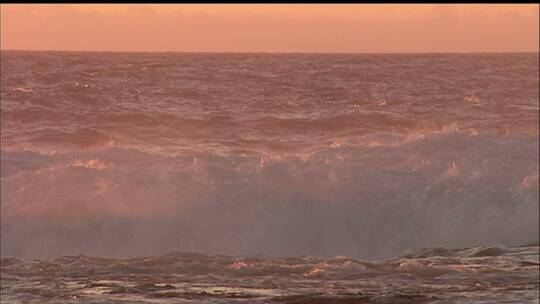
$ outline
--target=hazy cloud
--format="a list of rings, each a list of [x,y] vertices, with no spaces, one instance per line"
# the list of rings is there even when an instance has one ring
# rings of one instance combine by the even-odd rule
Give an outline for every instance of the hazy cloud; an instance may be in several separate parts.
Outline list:
[[[64,50],[162,51],[251,51],[274,52],[448,52],[489,51],[539,51],[539,38],[538,5],[317,5],[98,5],[3,5],[1,7],[1,49]]]

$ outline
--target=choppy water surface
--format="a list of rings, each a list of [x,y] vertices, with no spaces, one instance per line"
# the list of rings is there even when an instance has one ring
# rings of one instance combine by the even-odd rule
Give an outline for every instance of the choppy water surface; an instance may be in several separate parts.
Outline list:
[[[124,53],[1,52],[1,206],[2,301],[15,302],[71,301],[170,302],[186,301],[219,303],[233,299],[247,302],[334,303],[320,297],[332,295],[342,303],[403,303],[532,302],[538,295],[538,247],[510,247],[539,241],[539,54],[320,55]],[[433,247],[445,248],[423,257],[389,260],[405,253]],[[162,256],[166,252],[201,252],[210,256],[177,254]],[[474,256],[486,248],[490,255]]]
[[[379,262],[369,262],[343,257],[322,260],[308,256],[284,258],[209,256],[199,254],[175,252],[162,256],[112,259],[83,256],[66,256],[54,259],[27,261],[11,258],[2,259],[2,303],[104,303],[164,303],[391,303],[538,303],[539,273],[539,245],[504,248],[498,247],[482,247],[451,250],[443,248],[426,249],[395,259]]]

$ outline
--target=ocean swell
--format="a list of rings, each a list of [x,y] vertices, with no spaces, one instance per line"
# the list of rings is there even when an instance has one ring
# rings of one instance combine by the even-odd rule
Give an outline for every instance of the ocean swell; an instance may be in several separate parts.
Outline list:
[[[1,184],[2,188],[1,225],[2,256],[36,257],[78,254],[117,256],[156,255],[175,250],[222,254],[311,255],[324,257],[340,255],[367,259],[395,256],[409,250],[435,246],[454,247],[500,244],[513,245],[537,240],[539,236],[538,136],[534,135],[496,135],[465,131],[438,130],[405,134],[372,134],[368,136],[343,138],[309,152],[245,155],[204,152],[170,155],[115,145],[100,146],[77,150],[46,153],[29,150],[2,150]]]

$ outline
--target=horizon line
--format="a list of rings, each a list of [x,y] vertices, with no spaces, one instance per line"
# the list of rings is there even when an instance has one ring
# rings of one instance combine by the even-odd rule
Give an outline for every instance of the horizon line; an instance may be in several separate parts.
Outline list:
[[[156,50],[148,51],[138,51],[128,50],[124,51],[112,50],[59,50],[55,49],[47,50],[17,49],[0,49],[0,52],[39,52],[80,53],[174,53],[195,54],[199,53],[214,54],[295,54],[322,54],[320,55],[329,54],[339,55],[372,54],[516,54],[531,53],[533,54],[540,53],[540,50],[532,51],[416,51],[412,52],[406,51],[380,52],[367,51],[351,52],[338,52],[304,51],[193,51],[171,50],[160,51]]]

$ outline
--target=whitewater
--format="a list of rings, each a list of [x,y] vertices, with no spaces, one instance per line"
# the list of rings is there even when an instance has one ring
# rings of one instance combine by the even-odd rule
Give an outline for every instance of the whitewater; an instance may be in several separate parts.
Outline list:
[[[260,54],[46,52],[1,51],[1,303],[232,303],[539,303],[539,53],[475,54]]]

